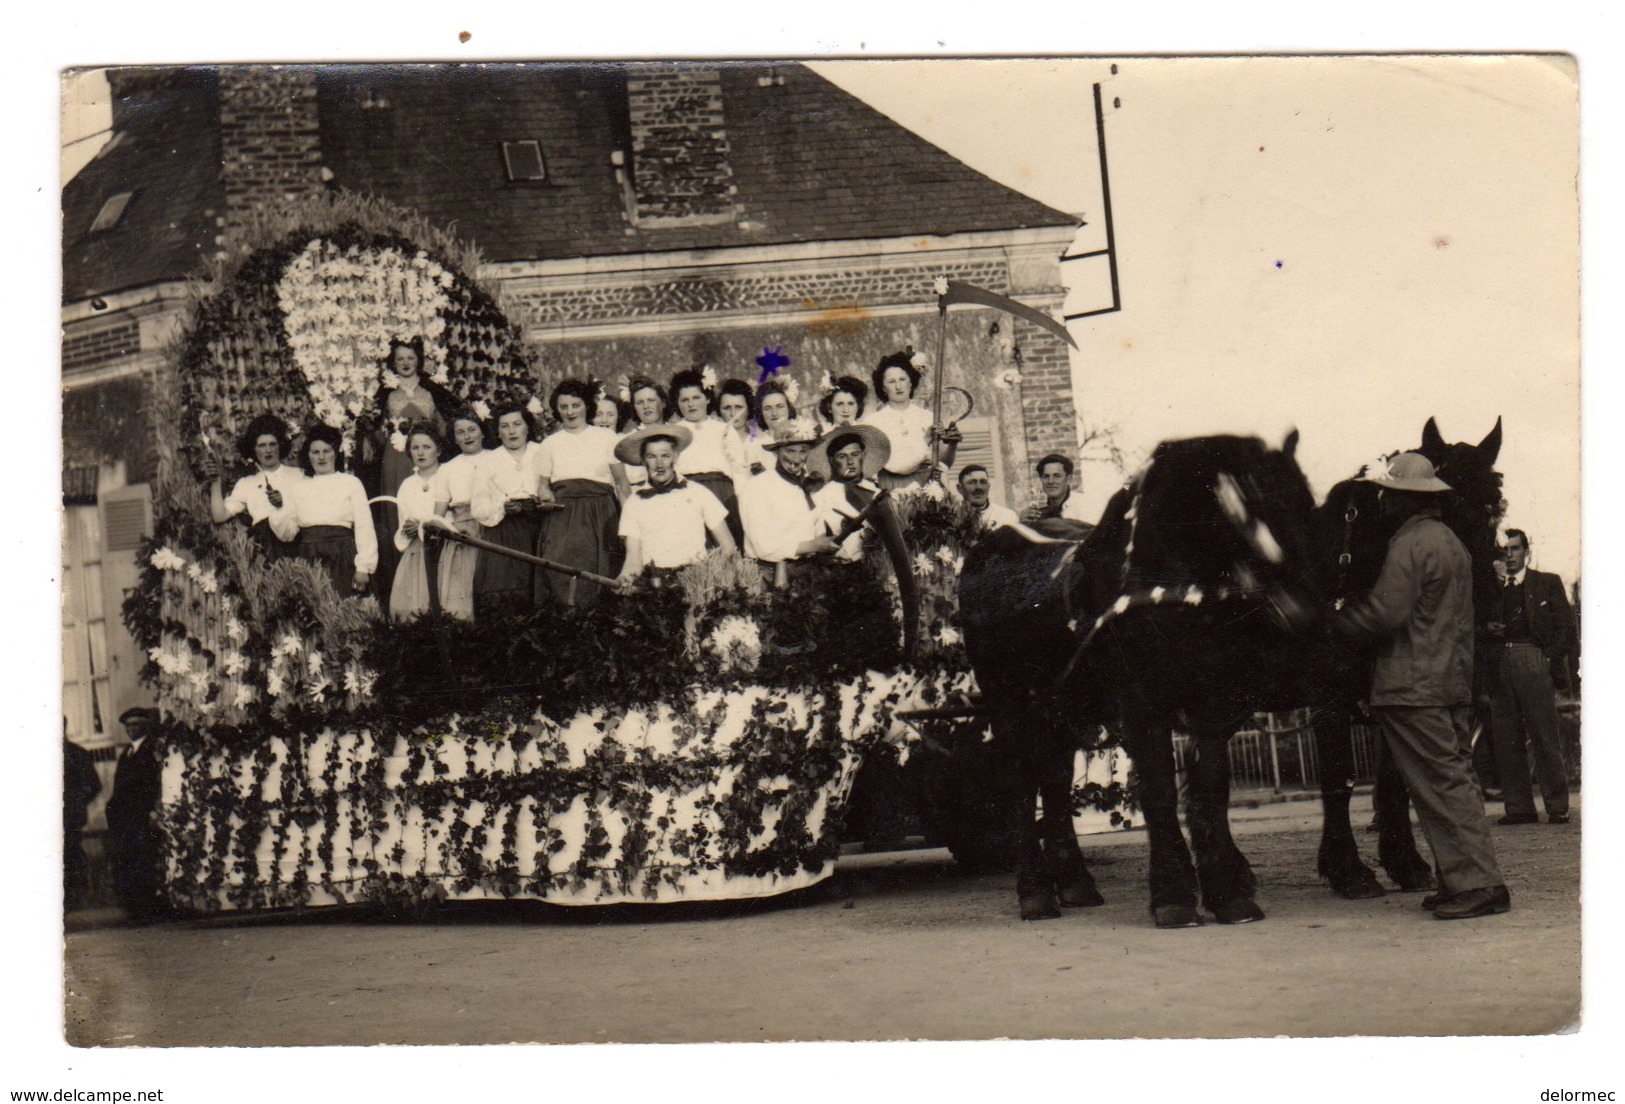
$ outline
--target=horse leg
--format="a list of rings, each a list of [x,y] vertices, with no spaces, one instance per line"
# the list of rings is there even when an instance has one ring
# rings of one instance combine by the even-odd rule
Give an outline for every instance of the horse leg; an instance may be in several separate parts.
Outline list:
[[[1150,844],[1150,908],[1156,926],[1163,928],[1189,928],[1202,923],[1196,909],[1196,876],[1178,821],[1178,800],[1171,731],[1167,724],[1144,715],[1131,717],[1125,709],[1124,736],[1135,771]]]
[[[1195,760],[1187,766],[1188,788],[1186,819],[1205,905],[1221,923],[1234,924],[1263,920],[1264,914],[1254,900],[1256,880],[1247,861],[1236,846],[1228,826],[1230,772],[1228,752],[1229,730],[1215,727],[1201,727],[1195,734]]]
[[[1350,712],[1342,706],[1332,706],[1314,713],[1312,723],[1320,764],[1320,785],[1323,813],[1322,832],[1316,870],[1336,895],[1349,899],[1365,899],[1383,896],[1385,892],[1373,871],[1361,860],[1350,820],[1350,802],[1353,790],[1354,766]]]
[[[1006,748],[1020,749],[1003,758],[999,771],[1000,788],[1008,797],[1001,803],[1016,820],[1017,857],[1016,884],[1020,917],[1025,921],[1057,918],[1061,915],[1055,892],[1055,880],[1043,847],[1036,815],[1035,800],[1039,791],[1036,763],[1041,757],[1042,748],[1032,734],[1032,728],[1016,723],[1003,730],[999,737]]]
[[[1373,803],[1379,830],[1378,858],[1385,871],[1402,892],[1416,892],[1434,889],[1435,881],[1431,868],[1418,851],[1410,820],[1409,794],[1394,762],[1385,745],[1380,745],[1377,763],[1377,773],[1373,790]]]
[[[1039,787],[1043,810],[1040,831],[1055,879],[1056,894],[1060,905],[1067,907],[1096,907],[1105,903],[1088,869],[1078,843],[1073,822],[1072,781],[1076,744],[1069,738],[1055,738],[1044,751]]]

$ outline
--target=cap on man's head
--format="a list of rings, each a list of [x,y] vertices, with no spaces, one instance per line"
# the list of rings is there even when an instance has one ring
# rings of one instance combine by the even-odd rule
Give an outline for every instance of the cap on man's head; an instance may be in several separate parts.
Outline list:
[[[1071,459],[1059,453],[1051,453],[1041,458],[1035,466],[1035,471],[1041,475],[1045,467],[1052,463],[1059,463],[1070,477],[1074,471],[1074,465]]]
[[[1424,493],[1437,493],[1453,490],[1448,484],[1438,478],[1432,463],[1426,456],[1416,452],[1406,452],[1395,457],[1385,466],[1377,466],[1369,470],[1361,479],[1391,490]]]
[[[157,723],[159,716],[156,710],[148,707],[132,707],[121,713],[118,719],[120,724],[127,726],[133,722],[142,721],[150,723]]]

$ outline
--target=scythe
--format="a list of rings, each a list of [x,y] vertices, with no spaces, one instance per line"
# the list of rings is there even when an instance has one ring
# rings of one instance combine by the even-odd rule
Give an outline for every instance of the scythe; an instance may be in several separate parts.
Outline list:
[[[971,304],[998,309],[1031,323],[1059,338],[1075,350],[1078,346],[1063,323],[1034,308],[1010,298],[967,283],[939,278],[934,287],[938,291],[939,332],[936,363],[936,384],[932,424],[941,424],[944,389],[942,384],[946,341],[946,316],[949,307],[956,304]],[[932,441],[932,470],[934,479],[940,456],[941,438]]]

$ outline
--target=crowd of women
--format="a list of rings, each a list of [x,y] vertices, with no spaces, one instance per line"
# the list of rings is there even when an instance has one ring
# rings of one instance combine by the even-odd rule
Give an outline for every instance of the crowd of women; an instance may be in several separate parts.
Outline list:
[[[291,428],[270,414],[253,419],[239,445],[256,469],[225,492],[219,462],[209,460],[210,510],[217,524],[242,519],[268,557],[300,557],[325,569],[339,595],[377,595],[397,619],[431,609],[431,589],[446,612],[468,618],[483,610],[513,611],[551,600],[581,606],[597,600],[607,579],[628,590],[642,577],[657,580],[713,547],[740,550],[768,565],[840,549],[851,556],[858,505],[874,493],[922,484],[933,476],[933,446],[943,443],[942,466],[951,466],[959,431],[933,425],[930,413],[914,399],[922,378],[917,358],[908,350],[882,358],[868,383],[850,375],[826,380],[813,418],[796,410],[794,387],[772,376],[755,385],[737,377],[717,381],[711,368],[679,371],[665,384],[635,376],[616,394],[588,380],[566,379],[553,388],[545,407],[537,400],[468,405],[424,375],[422,344],[395,342],[371,414],[356,423],[351,472],[341,430],[317,423],[299,438],[297,469],[289,464]],[[574,575],[455,541],[436,541],[432,553],[425,536],[436,526],[578,571]],[[778,505],[785,492],[796,516],[790,518]]]

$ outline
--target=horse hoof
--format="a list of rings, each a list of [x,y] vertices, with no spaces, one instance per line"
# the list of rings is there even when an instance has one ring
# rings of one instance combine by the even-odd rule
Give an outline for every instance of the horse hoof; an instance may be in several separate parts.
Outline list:
[[[1021,920],[1032,921],[1058,918],[1062,915],[1054,894],[1045,892],[1019,898]]]
[[[1256,922],[1265,919],[1265,914],[1251,898],[1232,898],[1215,907],[1213,911],[1218,922],[1222,924],[1242,924]]]
[[[1070,908],[1104,906],[1105,900],[1092,881],[1077,881],[1058,887],[1057,894],[1060,905]]]
[[[1434,890],[1436,886],[1435,880],[1431,872],[1425,868],[1396,874],[1390,872],[1390,877],[1401,892],[1425,892]]]
[[[1202,923],[1201,918],[1194,907],[1186,905],[1155,906],[1152,911],[1156,927],[1170,929],[1199,927]]]
[[[1371,870],[1362,866],[1356,871],[1352,871],[1344,877],[1331,880],[1331,889],[1334,894],[1345,899],[1354,900],[1380,898],[1386,895],[1386,891]]]

